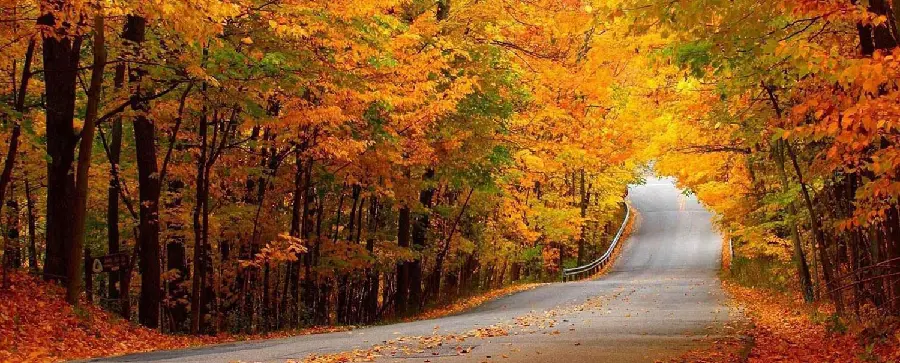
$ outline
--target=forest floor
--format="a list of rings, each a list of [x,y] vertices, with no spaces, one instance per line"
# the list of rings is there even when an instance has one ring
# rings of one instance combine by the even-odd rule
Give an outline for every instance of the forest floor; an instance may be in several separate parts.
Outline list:
[[[173,335],[142,327],[93,305],[85,303],[76,308],[66,303],[64,289],[24,273],[15,272],[9,274],[6,284],[0,290],[0,362],[54,362],[68,360],[120,355],[132,353],[175,349],[232,342],[326,333],[354,329],[349,326],[316,327],[257,334],[221,334],[214,336]],[[458,313],[502,296],[533,288],[541,284],[516,284],[460,300],[453,304],[431,309],[416,317],[407,320],[429,319]]]
[[[746,287],[724,278],[723,286],[737,307],[751,320],[740,338],[723,339],[715,342],[713,346],[689,352],[675,361],[688,362],[900,362],[900,321],[886,321],[878,319],[863,319],[867,321],[879,321],[878,325],[867,326],[856,323],[847,323],[833,316],[833,306],[822,304],[805,304],[799,294],[789,294],[768,289]]]

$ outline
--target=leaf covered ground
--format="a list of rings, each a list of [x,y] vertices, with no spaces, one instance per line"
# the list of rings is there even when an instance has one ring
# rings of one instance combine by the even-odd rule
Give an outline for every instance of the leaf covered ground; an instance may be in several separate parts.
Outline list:
[[[849,324],[833,317],[833,308],[829,305],[816,305],[804,304],[800,296],[782,293],[767,289],[746,287],[727,280],[723,283],[725,289],[743,310],[750,323],[740,338],[718,340],[712,347],[690,352],[675,361],[689,362],[900,362],[900,334],[898,322],[881,320],[877,325]]]
[[[139,326],[90,304],[75,308],[65,302],[65,290],[22,273],[11,273],[7,285],[0,290],[0,362],[48,362],[182,348],[238,341],[324,333],[347,330],[353,327],[318,327],[252,335],[221,334],[214,336],[169,335]],[[533,288],[541,284],[519,284],[497,289],[444,306],[426,311],[420,316],[408,320],[431,319],[461,312],[475,307],[493,299],[509,294]],[[478,336],[486,332],[474,332]]]
[[[22,273],[11,273],[6,286],[0,290],[0,362],[48,362],[160,350],[173,349],[243,340],[270,338],[284,336],[322,333],[346,329],[340,327],[314,328],[257,335],[237,335],[223,334],[212,336],[167,335],[154,330],[143,328],[95,306],[83,304],[78,309],[64,302],[65,291],[61,288]]]

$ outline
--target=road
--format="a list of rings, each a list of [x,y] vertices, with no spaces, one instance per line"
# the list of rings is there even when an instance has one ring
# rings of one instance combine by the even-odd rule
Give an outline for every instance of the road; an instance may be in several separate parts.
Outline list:
[[[492,301],[462,314],[436,319],[365,328],[347,332],[228,344],[202,348],[139,354],[96,360],[106,362],[279,362],[304,359],[311,354],[321,355],[356,350],[379,357],[378,361],[431,362],[495,361],[500,362],[650,362],[675,358],[689,350],[709,344],[712,340],[732,333],[731,324],[740,320],[740,314],[728,307],[717,276],[721,258],[721,238],[711,225],[711,214],[693,197],[683,195],[669,179],[649,178],[645,184],[631,187],[629,198],[638,215],[634,230],[610,272],[597,280],[550,284]],[[470,332],[464,341],[456,339]]]

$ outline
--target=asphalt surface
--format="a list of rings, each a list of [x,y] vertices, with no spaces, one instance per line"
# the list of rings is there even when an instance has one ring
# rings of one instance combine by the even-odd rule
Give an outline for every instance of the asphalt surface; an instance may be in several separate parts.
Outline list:
[[[729,308],[717,277],[721,258],[721,237],[711,226],[712,215],[693,197],[683,195],[669,179],[649,178],[645,184],[631,187],[629,198],[638,215],[633,232],[610,272],[596,280],[550,284],[489,302],[462,314],[436,319],[371,327],[345,332],[219,345],[201,348],[147,353],[94,360],[105,362],[272,362],[301,361],[311,355],[323,355],[357,350],[359,355],[376,357],[378,361],[427,362],[625,362],[648,362],[676,358],[688,350],[706,346],[716,339],[734,333],[733,324],[741,321],[740,313]]]

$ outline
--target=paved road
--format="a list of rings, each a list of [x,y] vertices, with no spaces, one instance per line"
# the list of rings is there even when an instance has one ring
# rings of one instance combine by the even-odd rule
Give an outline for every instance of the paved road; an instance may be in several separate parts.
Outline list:
[[[671,180],[651,178],[645,184],[632,187],[629,198],[639,214],[635,229],[610,273],[598,280],[551,284],[496,300],[465,313],[439,319],[372,327],[348,332],[222,345],[212,347],[132,355],[101,360],[106,362],[284,362],[291,359],[300,360],[310,355],[371,349],[375,345],[381,346],[381,361],[436,362],[496,361],[501,362],[646,362],[677,357],[684,352],[731,332],[730,323],[738,320],[739,314],[728,309],[716,274],[720,265],[721,237],[710,227],[711,214],[693,198],[682,195]],[[401,337],[467,334],[475,329],[495,327],[481,332],[494,337],[468,337],[463,341],[444,339],[395,341]],[[439,347],[434,341],[444,341]]]

